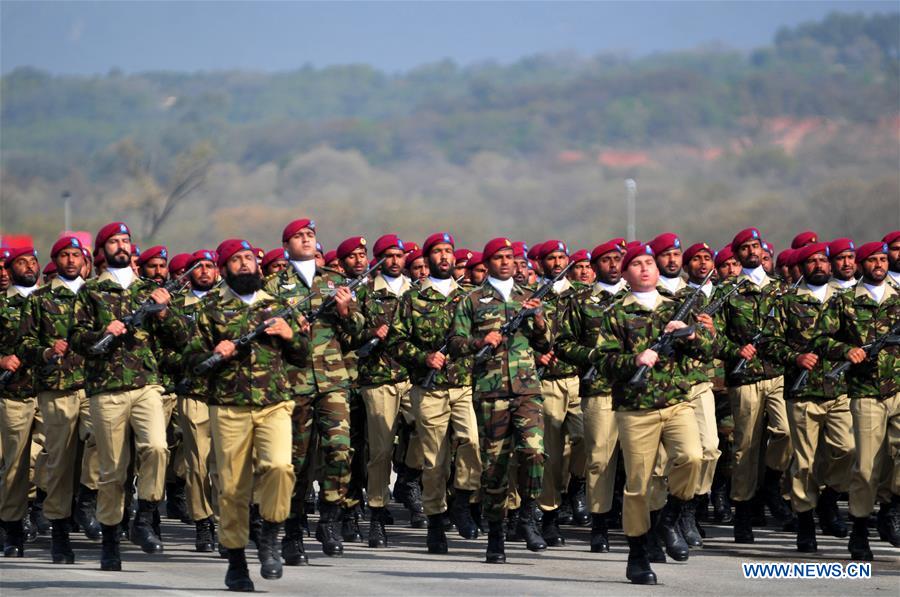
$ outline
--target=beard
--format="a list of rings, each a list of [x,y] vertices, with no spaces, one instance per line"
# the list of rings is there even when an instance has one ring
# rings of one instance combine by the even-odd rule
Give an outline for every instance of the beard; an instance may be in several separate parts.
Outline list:
[[[811,273],[803,275],[804,276],[808,284],[811,284],[815,286],[821,286],[825,284],[830,280],[830,276],[821,270],[817,270]]]
[[[440,269],[439,265],[429,260],[429,275],[437,279],[447,279],[451,277],[454,271],[453,267],[448,267],[444,272]]]
[[[128,251],[120,250],[113,255],[110,255],[104,250],[107,265],[114,268],[123,268],[131,265],[131,255]]]
[[[203,292],[211,290],[215,285],[214,281],[207,283],[203,283],[191,280],[191,289]]]
[[[25,287],[30,287],[34,286],[37,282],[37,276],[33,274],[18,274],[14,272],[11,274],[11,278],[14,285]]]
[[[253,293],[261,289],[263,281],[258,273],[250,273],[236,274],[226,273],[226,281],[228,285],[236,294],[245,296]]]

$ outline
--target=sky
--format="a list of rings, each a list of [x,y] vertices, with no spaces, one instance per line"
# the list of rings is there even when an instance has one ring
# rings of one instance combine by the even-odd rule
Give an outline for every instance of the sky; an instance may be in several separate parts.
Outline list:
[[[767,45],[779,27],[822,18],[830,12],[897,12],[899,2],[833,1],[780,2],[694,1],[619,2],[295,2],[153,1],[65,2],[1,0],[0,5],[0,69],[4,74],[20,66],[32,66],[57,74],[104,74],[114,67],[128,73],[152,70],[189,71],[238,69],[268,71],[292,70],[308,64],[318,67],[361,62],[389,72],[399,72],[447,58],[464,65],[494,60],[505,64],[536,53],[573,51],[586,56],[606,51],[624,52],[637,56],[655,52],[690,48],[716,43],[742,50]]]

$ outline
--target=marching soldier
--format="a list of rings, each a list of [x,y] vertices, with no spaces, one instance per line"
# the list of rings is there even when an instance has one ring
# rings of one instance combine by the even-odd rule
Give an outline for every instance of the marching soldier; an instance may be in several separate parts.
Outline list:
[[[654,253],[659,273],[659,290],[670,297],[675,296],[686,287],[686,282],[682,276],[683,252],[680,240],[675,233],[666,232],[657,236],[649,244]]]
[[[264,277],[268,277],[281,271],[287,268],[289,264],[289,258],[285,248],[277,248],[266,253],[261,261],[261,265]],[[317,259],[320,254],[317,250]],[[324,255],[322,258],[324,263]]]
[[[454,256],[455,260],[454,273],[453,275],[454,279],[458,279],[466,274],[466,268],[467,270],[469,260],[473,257],[474,252],[466,248],[455,249]]]
[[[6,262],[10,256],[10,249],[6,248],[0,248],[0,292],[5,293],[9,287],[10,283],[10,276],[8,271],[5,266]]]
[[[594,272],[590,264],[591,258],[591,253],[583,249],[573,252],[570,259],[574,264],[569,274],[569,279],[577,289],[589,286],[594,282],[595,278]]]
[[[474,250],[467,262],[465,270],[466,281],[473,286],[481,286],[487,278],[487,268],[483,261],[482,253]]]
[[[882,241],[888,245],[888,257],[889,267],[887,281],[900,291],[900,229],[887,234],[883,237]]]
[[[854,242],[848,238],[840,238],[833,241],[829,244],[827,253],[830,263],[832,276],[828,284],[839,291],[843,291],[855,287],[857,283],[856,274],[856,248]]]
[[[720,283],[737,277],[741,272],[741,265],[734,256],[730,245],[727,245],[715,253],[714,263],[716,268],[718,280]]]
[[[428,278],[430,273],[428,261],[419,248],[406,254],[405,268],[409,276],[414,283],[423,281]]]

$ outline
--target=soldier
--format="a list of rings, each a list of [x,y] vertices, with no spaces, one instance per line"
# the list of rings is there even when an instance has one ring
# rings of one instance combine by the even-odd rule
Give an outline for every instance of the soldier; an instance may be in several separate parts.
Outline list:
[[[762,440],[767,427],[770,434],[765,452],[766,470],[762,488],[764,497],[774,517],[786,522],[792,516],[781,496],[779,480],[788,467],[791,456],[790,436],[784,399],[782,367],[762,355],[757,355],[757,347],[751,340],[760,332],[768,339],[775,331],[775,320],[783,286],[766,275],[760,264],[761,253],[760,232],[755,228],[749,228],[737,233],[732,242],[732,250],[743,268],[735,283],[743,283],[743,288],[729,298],[720,313],[722,333],[719,338],[719,355],[724,362],[728,390],[735,427],[734,468],[732,478],[731,499],[735,504],[734,535],[736,543],[752,543],[754,539],[752,528],[752,500],[756,493]],[[745,366],[737,369],[743,358]]]
[[[468,261],[465,269],[466,281],[473,286],[481,286],[487,278],[487,268],[484,263],[481,252],[473,251]]]
[[[0,292],[5,293],[9,287],[10,283],[10,278],[9,273],[5,266],[5,264],[10,255],[10,249],[3,247],[5,248],[0,248]]]
[[[365,238],[358,236],[353,236],[341,242],[338,247],[336,252],[342,269],[346,275],[353,278],[357,278],[367,271],[369,265]]]
[[[139,266],[138,262],[141,255],[141,248],[136,244],[132,244],[132,252],[130,260],[130,266],[133,271],[135,275],[139,275]]]
[[[287,268],[289,264],[289,258],[286,250],[282,247],[270,251],[265,254],[261,262],[262,271],[264,276],[268,277]],[[318,250],[316,254],[317,264],[320,254]],[[324,256],[322,256],[323,264],[324,267]]]
[[[680,240],[676,234],[668,232],[657,236],[649,244],[654,253],[659,274],[659,290],[670,297],[674,296],[686,286],[686,282],[681,275],[683,259],[683,253]]]
[[[566,545],[560,532],[558,519],[564,493],[566,494],[573,510],[573,522],[582,527],[591,521],[585,497],[585,462],[584,427],[579,389],[579,378],[576,366],[558,358],[555,348],[572,305],[575,289],[568,279],[564,278],[555,283],[543,302],[544,316],[550,331],[551,351],[535,355],[541,372],[541,393],[543,400],[545,461],[542,493],[539,498],[539,506],[542,511],[542,534],[548,546]],[[565,269],[568,264],[568,251],[564,242],[557,240],[550,240],[541,244],[537,251],[541,269],[547,278],[541,282],[546,283]],[[564,466],[564,451],[567,436],[571,443],[572,475],[566,487],[568,472]]]
[[[445,344],[450,332],[456,307],[468,294],[451,276],[454,268],[454,239],[448,232],[431,234],[424,242],[423,251],[427,255],[429,275],[418,288],[406,293],[401,300],[392,326],[389,350],[409,369],[412,386],[411,394],[418,433],[423,449],[424,465],[422,480],[424,491],[423,504],[428,520],[427,546],[429,553],[446,553],[448,548],[444,525],[444,514],[447,510],[446,490],[451,468],[450,464],[451,444],[455,447],[456,454],[452,516],[461,537],[468,539],[478,538],[478,528],[472,517],[469,507],[473,492],[479,488],[482,470],[479,449],[477,424],[472,403],[471,357],[454,360],[447,358]],[[426,388],[424,383],[433,374],[433,382]]]
[[[527,257],[528,245],[522,241],[514,241],[512,247],[514,256],[515,270],[513,277],[515,283],[521,287],[530,289],[531,280],[530,273],[533,269]]]
[[[453,330],[449,345],[451,358],[460,359],[487,350],[489,355],[484,362],[475,362],[473,373],[474,403],[481,441],[483,504],[489,528],[486,562],[505,563],[503,524],[508,486],[508,464],[512,451],[516,452],[518,459],[518,486],[523,502],[519,519],[519,532],[524,535],[529,551],[541,551],[547,548],[537,526],[538,509],[536,500],[541,493],[544,461],[542,408],[540,402],[540,386],[531,350],[547,353],[550,348],[547,328],[538,300],[528,298],[529,293],[513,282],[514,267],[512,242],[506,238],[496,238],[486,244],[482,254],[488,269],[487,283],[475,290],[459,304],[454,317]],[[537,309],[510,338],[501,334],[501,326],[522,309]]]
[[[122,319],[131,315],[147,301],[166,306],[170,299],[169,293],[152,282],[139,280],[131,268],[131,234],[125,223],[115,222],[102,227],[96,237],[96,244],[105,256],[107,269],[98,279],[87,282],[76,296],[74,308],[74,326],[70,335],[70,346],[85,357],[86,390],[89,399],[100,464],[100,482],[98,494],[98,519],[102,526],[103,544],[100,567],[104,570],[121,570],[118,526],[123,517],[124,488],[130,456],[128,433],[130,427],[134,438],[138,476],[138,511],[131,530],[131,540],[147,553],[162,553],[163,545],[153,527],[154,513],[163,495],[168,450],[166,441],[165,418],[157,360],[153,350],[157,337],[174,337],[180,328],[176,317],[171,317],[167,308],[145,317],[140,327],[127,325]],[[107,350],[94,346],[107,337],[112,338]]]
[[[887,234],[883,237],[882,241],[888,245],[888,257],[889,267],[887,281],[900,291],[900,229]]]
[[[818,236],[814,231],[808,230],[799,233],[794,237],[791,243],[791,249],[795,250],[800,249],[810,244],[818,243]]]
[[[82,253],[84,257],[82,273],[81,274],[82,278],[85,280],[89,279],[92,275],[93,271],[93,259],[92,254],[87,247],[82,246]]]
[[[785,249],[778,254],[776,261],[776,269],[778,272],[778,277],[784,282],[791,284],[792,282],[792,273],[791,268],[792,256],[794,252],[794,249]]]
[[[473,251],[466,248],[462,248],[455,250],[454,255],[455,261],[454,272],[453,276],[455,280],[465,275],[468,262],[473,255]]]
[[[254,591],[248,571],[245,550],[249,535],[249,508],[256,475],[262,526],[258,542],[261,577],[268,579],[282,578],[282,564],[278,537],[282,522],[287,518],[295,479],[291,461],[291,414],[294,407],[284,369],[285,360],[301,364],[307,359],[309,348],[309,325],[300,314],[281,315],[287,304],[261,290],[262,282],[255,256],[248,242],[230,238],[219,246],[217,266],[224,271],[225,285],[216,299],[204,302],[197,319],[196,332],[186,349],[188,364],[198,364],[215,354],[224,360],[207,379],[210,425],[220,482],[221,542],[227,548],[229,564],[225,579],[226,586],[232,591]],[[234,340],[265,322],[267,326],[264,332],[254,339],[251,347],[238,346]]]
[[[857,283],[856,275],[856,248],[854,242],[848,238],[840,238],[831,242],[828,246],[828,250],[827,254],[830,262],[832,278],[829,281],[829,285],[840,291],[855,287]]]
[[[407,272],[410,278],[415,282],[420,282],[428,278],[430,274],[429,264],[421,250],[415,250],[408,253],[406,257],[405,266]]]
[[[324,267],[338,272],[340,273],[344,273],[336,252],[334,249],[325,253],[324,258],[323,257],[325,263]]]
[[[818,512],[823,532],[838,537],[846,537],[847,530],[837,507],[838,494],[848,490],[854,450],[849,403],[843,383],[829,381],[824,376],[836,363],[818,357],[810,348],[819,332],[818,322],[828,302],[837,291],[828,284],[831,273],[827,244],[813,243],[796,250],[795,255],[803,270],[804,280],[797,288],[786,293],[779,307],[778,327],[771,341],[762,345],[762,352],[784,365],[787,408],[794,456],[791,472],[791,501],[798,518],[797,551],[808,553],[817,551],[813,508]],[[808,381],[801,385],[797,381],[805,370]],[[820,462],[816,462],[817,449],[821,452]],[[824,437],[824,445],[820,445],[820,436]],[[826,487],[820,494],[820,486]]]
[[[730,245],[726,245],[715,254],[714,262],[717,273],[718,281],[721,282],[737,277],[741,271],[741,265],[734,256]]]
[[[607,309],[625,294],[620,265],[624,249],[624,240],[613,239],[594,248],[591,252],[592,266],[596,275],[596,282],[592,287],[582,290],[574,299],[568,317],[564,320],[557,346],[560,359],[578,366],[581,379],[580,391],[585,441],[587,498],[592,520],[591,537],[591,552],[609,552],[608,529],[614,489],[618,436],[612,405],[611,389],[606,377],[587,373],[593,367],[587,357],[597,345],[600,320]]]
[[[569,279],[577,289],[592,285],[595,279],[595,275],[590,263],[591,259],[591,253],[583,249],[575,252],[570,256],[570,260],[575,263],[569,273]]]
[[[317,267],[321,268],[325,266],[325,251],[321,243],[317,241],[316,244],[316,248],[315,259]]]
[[[43,268],[42,273],[43,278],[42,281],[43,285],[49,285],[53,279],[57,277],[57,268],[55,262],[51,261]]]
[[[45,482],[47,493],[43,506],[45,515],[52,523],[51,555],[54,563],[74,563],[74,554],[69,543],[69,520],[73,512],[72,505],[78,467],[79,442],[84,444],[83,467],[75,518],[90,539],[100,538],[100,527],[94,516],[96,504],[96,478],[99,474],[95,439],[90,417],[90,405],[84,390],[84,358],[68,348],[68,342],[76,294],[85,283],[81,276],[84,258],[80,241],[73,236],[65,236],[56,241],[51,250],[51,257],[57,265],[58,277],[50,284],[33,293],[22,316],[22,346],[34,372],[38,404],[44,419],[45,433],[44,449],[47,454]]]
[[[0,433],[2,448],[0,472],[0,520],[5,531],[4,557],[24,557],[25,531],[22,520],[30,516],[31,505],[29,501],[29,470],[32,448],[32,429],[36,422],[37,403],[34,392],[32,373],[21,340],[22,315],[30,296],[37,290],[40,268],[34,247],[11,248],[4,265],[11,282],[0,304],[0,344],[2,352],[0,359],[0,369],[13,372],[13,376],[0,388]]]
[[[315,259],[316,243],[316,225],[311,219],[298,219],[288,224],[282,232],[282,242],[290,257],[292,266],[267,279],[265,289],[271,296],[301,300],[312,294],[307,307],[315,310],[331,295],[336,301],[333,309],[329,309],[310,325],[310,354],[303,367],[288,366],[287,374],[295,406],[292,416],[293,462],[295,473],[299,474],[304,468],[309,453],[313,424],[317,430],[324,467],[320,505],[320,518],[316,535],[326,556],[339,556],[343,554],[343,546],[338,526],[350,476],[351,453],[348,396],[350,383],[340,344],[341,335],[353,336],[361,331],[364,322],[341,275],[317,267]],[[308,561],[302,541],[301,519],[304,513],[305,486],[294,494],[282,544],[285,564],[300,565]]]
[[[761,244],[763,249],[761,256],[761,264],[766,274],[771,277],[775,275],[774,268],[775,270],[774,261],[774,249],[772,244],[767,241],[763,240]]]
[[[543,276],[544,274],[540,261],[539,251],[541,247],[542,243],[539,243],[527,249],[526,256],[537,276]]]
[[[649,346],[663,332],[672,333],[687,327],[685,322],[670,320],[679,304],[656,290],[659,275],[650,245],[639,245],[628,249],[622,261],[624,276],[632,291],[621,303],[616,303],[602,319],[599,344],[587,358],[611,379],[617,426],[627,474],[624,511],[624,530],[630,546],[626,577],[635,584],[656,584],[656,577],[647,558],[646,545],[650,525],[648,493],[651,476],[660,445],[665,446],[671,468],[668,478],[670,494],[655,531],[665,543],[669,555],[680,562],[688,559],[688,548],[678,534],[677,522],[685,502],[693,497],[697,484],[702,453],[696,421],[689,399],[691,383],[682,372],[690,368],[689,359],[705,360],[711,356],[713,344],[712,319],[700,314],[690,334],[673,342],[673,355],[661,358]],[[629,382],[641,366],[649,367],[645,386]]]
[[[897,450],[900,433],[900,348],[896,341],[890,342],[877,354],[868,355],[863,346],[888,332],[900,319],[900,292],[885,282],[888,272],[888,244],[883,242],[870,242],[857,248],[856,258],[862,272],[860,285],[832,298],[819,320],[819,334],[813,343],[812,350],[826,359],[836,362],[850,361],[852,365],[846,375],[856,450],[856,457],[851,472],[849,492],[849,505],[852,527],[848,548],[852,559],[871,561],[873,556],[868,541],[868,518],[874,509],[876,500],[881,503],[878,519],[879,534],[896,547],[900,547],[900,461]]]

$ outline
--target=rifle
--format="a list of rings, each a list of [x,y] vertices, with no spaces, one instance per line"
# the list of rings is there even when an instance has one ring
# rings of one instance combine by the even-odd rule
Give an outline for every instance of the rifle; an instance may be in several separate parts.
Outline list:
[[[137,310],[120,320],[129,330],[133,331],[142,327],[145,318],[149,315],[159,313],[165,310],[168,306],[159,304],[148,298]],[[173,293],[182,289],[186,286],[190,273],[199,266],[200,260],[179,276],[166,282],[162,287],[169,293]],[[90,347],[89,353],[93,355],[102,355],[108,351],[116,336],[106,333],[100,340]]]
[[[596,378],[598,371],[596,365],[592,365],[590,369],[581,377],[582,381],[589,383],[593,383]],[[601,314],[605,314],[615,306],[619,302],[620,301],[616,300],[616,295],[613,295],[605,306],[601,312]]]
[[[253,341],[262,336],[273,323],[276,318],[286,319],[300,306],[311,300],[317,294],[313,292],[287,307],[280,310],[248,332],[233,341],[237,348],[250,345]],[[198,375],[205,374],[225,360],[221,354],[213,353],[212,355],[193,368],[193,372]],[[334,293],[331,293],[315,311],[305,315],[305,319],[311,324],[319,318],[329,308],[335,304]],[[355,289],[369,273],[381,265],[384,260],[384,257],[364,273],[345,286],[350,290]]]
[[[649,348],[660,354],[666,355],[671,353],[673,343],[675,339],[688,336],[694,333],[694,326],[693,325],[671,332],[664,332]],[[712,277],[714,270],[711,270],[701,284],[685,299],[672,317],[671,321],[684,321],[702,293],[702,289]],[[629,386],[636,387],[645,385],[645,378],[650,369],[648,365],[641,365],[628,382]]]
[[[7,384],[14,374],[13,370],[3,370],[0,374],[0,388]]]
[[[739,289],[747,283],[749,283],[749,279],[745,278],[732,286],[730,290],[709,304],[700,311],[701,314],[706,314],[712,316],[718,312],[732,295],[739,291]]]
[[[887,346],[900,344],[900,322],[898,320],[888,332],[878,337],[870,343],[866,344],[862,346],[866,353],[866,359],[871,358],[877,355],[881,350]],[[850,361],[846,360],[838,365],[825,375],[826,379],[833,382],[837,382],[841,376],[854,364]]]
[[[531,309],[522,308],[511,318],[501,326],[500,331],[501,335],[508,338],[514,334],[523,324],[526,318],[537,313],[537,308]],[[561,280],[570,269],[574,266],[574,262],[571,262],[553,278],[547,281],[532,294],[530,299],[535,299],[542,300],[549,292],[555,283]],[[475,363],[480,364],[492,357],[494,348],[489,344],[485,344],[478,352],[475,356]]]
[[[434,388],[436,375],[440,370],[431,368],[422,385],[422,388],[426,390],[430,390]],[[451,321],[451,325],[441,347],[436,351],[446,356],[449,351],[449,341],[452,336],[453,326]],[[466,294],[459,302],[468,298],[477,288],[475,288]],[[460,277],[461,280],[464,277]]]
[[[758,331],[750,340],[748,344],[755,346],[760,343],[764,336],[767,328],[770,321],[774,320],[776,311],[774,303]],[[748,363],[747,359],[741,358],[732,370],[731,375],[739,375],[744,369]],[[804,278],[801,277],[791,285],[790,289],[795,289]],[[776,300],[782,297],[784,292],[778,292],[773,298]]]

